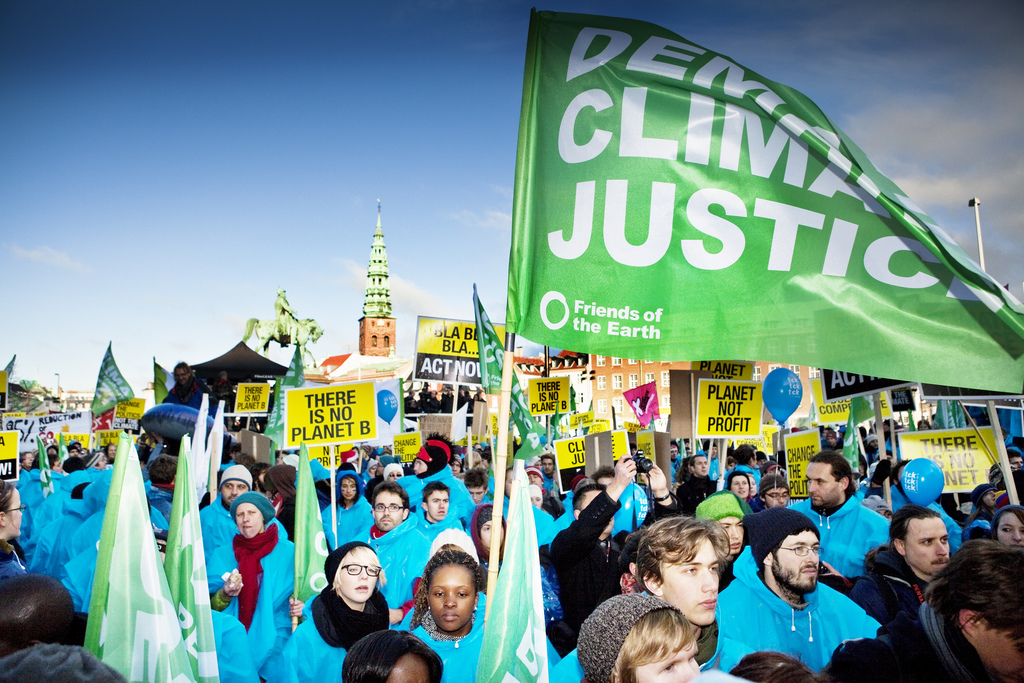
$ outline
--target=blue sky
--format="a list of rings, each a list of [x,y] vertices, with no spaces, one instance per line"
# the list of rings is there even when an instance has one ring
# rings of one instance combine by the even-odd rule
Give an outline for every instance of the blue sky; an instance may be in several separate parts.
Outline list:
[[[284,287],[296,312],[320,321],[327,333],[312,349],[317,357],[354,351],[379,196],[402,355],[412,353],[415,315],[472,318],[472,282],[494,320],[504,318],[515,153],[530,2],[455,0],[361,3],[295,2],[52,2],[33,0],[0,4],[0,270],[3,274],[0,364],[18,353],[17,377],[78,389],[91,389],[107,342],[137,393],[151,380],[151,357],[168,367],[181,359],[195,364],[218,356],[240,340],[246,319],[270,317],[277,287]],[[669,2],[563,2],[543,8],[650,20],[809,96],[849,134],[876,163],[974,255],[978,252],[970,196],[980,196],[987,270],[1020,299],[1024,280],[1024,128],[1019,124],[1024,105],[1024,4],[1013,2],[946,2],[677,1]]]

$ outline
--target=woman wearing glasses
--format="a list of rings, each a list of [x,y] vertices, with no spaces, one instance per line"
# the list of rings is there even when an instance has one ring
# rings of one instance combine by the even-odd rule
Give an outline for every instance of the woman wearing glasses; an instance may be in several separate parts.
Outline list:
[[[218,548],[212,555],[208,570],[208,579],[212,608],[237,618],[247,630],[249,646],[256,669],[264,680],[280,681],[281,653],[291,633],[291,616],[300,616],[304,604],[291,598],[294,586],[294,544],[288,540],[278,524],[272,524],[275,516],[274,508],[265,496],[253,491],[236,496],[229,510],[238,530],[231,543]]]
[[[385,575],[377,556],[367,543],[355,541],[343,545],[329,555],[325,562],[325,574],[332,582],[315,597],[310,606],[312,616],[300,625],[287,644],[283,653],[282,680],[291,683],[323,683],[327,681],[340,681],[343,663],[346,653],[358,640],[374,632],[389,629],[389,616],[387,603],[378,586],[385,584]]]
[[[20,536],[23,510],[20,494],[13,484],[0,480],[0,580],[25,573],[25,568],[10,541]]]

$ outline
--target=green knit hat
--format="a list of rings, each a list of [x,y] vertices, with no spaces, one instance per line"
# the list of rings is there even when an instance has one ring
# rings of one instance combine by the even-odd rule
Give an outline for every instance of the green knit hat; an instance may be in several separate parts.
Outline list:
[[[701,520],[719,521],[727,517],[735,517],[741,519],[748,514],[752,514],[752,510],[746,502],[730,491],[720,491],[705,499],[696,509],[695,518]]]

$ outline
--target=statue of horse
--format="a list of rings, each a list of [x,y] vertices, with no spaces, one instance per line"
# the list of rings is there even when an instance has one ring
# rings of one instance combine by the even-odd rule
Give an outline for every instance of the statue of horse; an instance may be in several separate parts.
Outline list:
[[[246,324],[246,330],[242,341],[246,344],[254,332],[264,355],[268,355],[269,346],[272,341],[277,342],[283,349],[293,342],[299,347],[301,356],[305,367],[312,368],[316,365],[315,360],[306,347],[310,344],[314,343],[323,335],[323,328],[312,318],[297,320],[290,316],[286,316],[282,319],[268,320],[249,319]]]

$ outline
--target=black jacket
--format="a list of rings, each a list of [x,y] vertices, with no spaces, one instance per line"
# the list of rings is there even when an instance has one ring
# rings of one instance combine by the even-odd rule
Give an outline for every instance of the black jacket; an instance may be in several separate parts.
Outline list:
[[[580,514],[579,518],[558,534],[550,544],[550,551],[561,589],[561,600],[565,621],[577,634],[583,622],[601,602],[620,592],[618,568],[619,546],[610,538],[601,543],[600,536],[620,506],[619,501],[613,501],[603,490]]]
[[[867,614],[883,625],[889,623],[900,613],[905,613],[912,618],[917,616],[927,583],[918,578],[908,566],[902,556],[892,550],[885,550],[876,555],[872,569],[865,575],[858,578],[848,595],[851,599],[864,609]]]
[[[717,488],[717,483],[709,477],[700,478],[696,477],[692,477],[677,488],[676,494],[681,512],[686,515],[694,515],[697,506],[709,496],[716,492]]]

